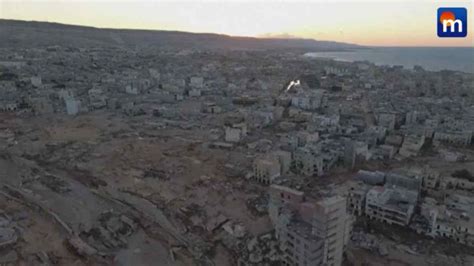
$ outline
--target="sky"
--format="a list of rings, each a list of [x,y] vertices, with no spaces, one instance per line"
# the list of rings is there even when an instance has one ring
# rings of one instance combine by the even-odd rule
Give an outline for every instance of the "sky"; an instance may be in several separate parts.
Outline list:
[[[109,0],[0,0],[0,19],[10,19],[44,21],[108,28],[171,30],[194,32],[208,32],[239,36],[266,37],[297,37],[336,41],[376,46],[461,46],[474,47],[473,17],[474,0],[462,1],[410,0],[332,0],[295,1],[285,0],[266,0],[254,1],[232,0],[222,1],[196,0],[192,1],[126,0],[113,1]],[[438,7],[466,7],[468,11],[468,36],[464,38],[438,38],[436,31],[437,11]]]

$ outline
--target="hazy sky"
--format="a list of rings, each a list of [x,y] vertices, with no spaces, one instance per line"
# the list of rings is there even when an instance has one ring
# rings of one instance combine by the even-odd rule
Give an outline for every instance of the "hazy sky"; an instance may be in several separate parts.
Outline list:
[[[110,0],[0,0],[0,18],[43,21],[111,28],[154,29],[175,30],[195,32],[212,32],[232,35],[255,36],[287,35],[300,37],[356,43],[366,45],[397,46],[474,46],[473,31],[473,1],[447,1],[425,0],[397,1],[340,0],[288,1],[261,1],[257,2],[231,0],[227,1],[185,1],[131,0],[114,1]],[[436,32],[436,13],[438,7],[468,7],[469,32],[467,38],[438,38]]]

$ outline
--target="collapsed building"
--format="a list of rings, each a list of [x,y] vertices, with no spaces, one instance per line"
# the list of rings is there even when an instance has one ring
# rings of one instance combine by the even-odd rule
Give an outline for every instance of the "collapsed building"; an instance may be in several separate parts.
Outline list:
[[[367,192],[366,198],[365,213],[369,218],[392,224],[396,224],[404,226],[409,224],[413,215],[417,201],[418,193],[414,191],[400,189],[393,187],[387,187],[375,186]]]

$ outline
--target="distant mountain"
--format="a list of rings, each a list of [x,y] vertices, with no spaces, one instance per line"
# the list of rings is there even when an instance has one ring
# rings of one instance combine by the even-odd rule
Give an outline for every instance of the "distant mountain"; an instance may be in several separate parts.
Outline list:
[[[106,29],[46,22],[7,20],[0,19],[0,47],[42,47],[56,45],[71,47],[121,46],[130,47],[155,46],[180,48],[219,49],[271,49],[296,49],[312,51],[340,50],[361,47],[353,44],[325,41],[319,41],[311,39],[283,38],[263,38],[241,37],[207,33],[194,33],[174,31],[120,29]]]

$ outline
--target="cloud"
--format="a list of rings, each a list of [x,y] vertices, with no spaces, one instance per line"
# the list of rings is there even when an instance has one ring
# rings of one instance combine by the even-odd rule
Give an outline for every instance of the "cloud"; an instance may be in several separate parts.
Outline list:
[[[287,33],[266,33],[264,34],[259,35],[256,37],[263,38],[267,38],[284,39],[298,39],[302,37],[297,36]]]

